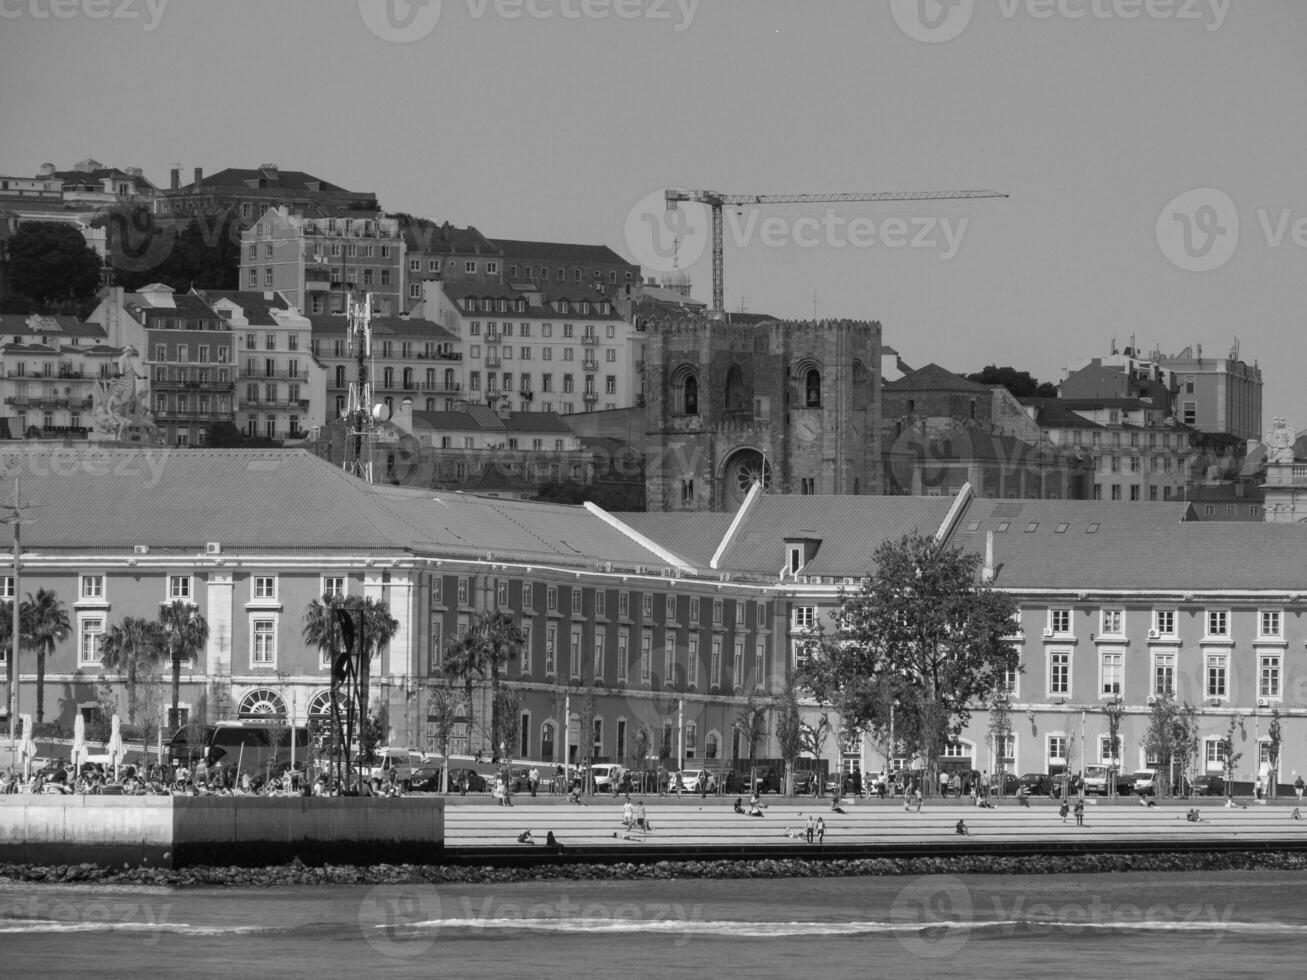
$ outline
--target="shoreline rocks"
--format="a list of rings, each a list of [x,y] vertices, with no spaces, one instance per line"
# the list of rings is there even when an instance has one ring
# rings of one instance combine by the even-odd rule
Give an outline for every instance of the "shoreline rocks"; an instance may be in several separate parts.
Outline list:
[[[1200,872],[1238,870],[1307,871],[1307,852],[1236,851],[1207,853],[1003,856],[981,855],[914,858],[872,858],[840,860],[772,859],[657,862],[650,864],[614,863],[545,864],[508,867],[441,865],[306,866],[297,860],[285,865],[256,868],[232,867],[194,867],[175,870],[142,868],[105,868],[90,864],[60,866],[0,865],[0,882],[60,884],[141,884],[182,888],[211,887],[279,887],[300,885],[433,883],[494,884],[546,880],[580,881],[622,878],[633,880],[719,879],[994,874],[1040,875],[1133,872]]]

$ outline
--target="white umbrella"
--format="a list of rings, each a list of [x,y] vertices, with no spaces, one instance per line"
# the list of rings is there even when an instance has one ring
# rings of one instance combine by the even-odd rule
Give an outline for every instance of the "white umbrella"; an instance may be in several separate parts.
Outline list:
[[[20,749],[23,760],[25,780],[31,778],[31,764],[36,754],[37,748],[33,738],[33,723],[31,714],[21,714],[22,730]]]
[[[118,775],[118,769],[124,750],[123,742],[120,727],[120,717],[115,713],[111,720],[111,732],[107,750],[113,763],[115,779]]]
[[[76,774],[81,773],[84,758],[87,753],[85,734],[85,720],[80,711],[75,718],[73,743],[71,751],[72,759]]]

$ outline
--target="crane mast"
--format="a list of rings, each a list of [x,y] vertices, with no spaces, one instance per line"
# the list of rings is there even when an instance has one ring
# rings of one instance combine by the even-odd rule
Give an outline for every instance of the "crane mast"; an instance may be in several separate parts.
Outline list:
[[[720,313],[724,308],[723,207],[748,205],[832,203],[893,203],[917,201],[981,199],[988,198],[1008,198],[1008,194],[987,190],[914,191],[897,192],[780,194],[767,195],[745,194],[729,194],[705,190],[667,189],[665,193],[666,207],[669,211],[676,210],[680,202],[706,204],[711,210],[712,230],[713,311]]]
[[[351,291],[346,300],[349,354],[356,359],[356,378],[349,386],[347,402],[343,415],[346,425],[346,441],[343,466],[345,470],[373,483],[373,446],[374,422],[370,376],[371,362],[372,293],[367,293],[360,301]]]

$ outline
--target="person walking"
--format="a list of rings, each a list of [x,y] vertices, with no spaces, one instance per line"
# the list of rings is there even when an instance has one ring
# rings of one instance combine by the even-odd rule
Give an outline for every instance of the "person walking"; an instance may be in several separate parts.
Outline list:
[[[1304,791],[1307,787],[1302,776],[1298,775],[1294,783],[1294,787],[1297,798],[1301,801],[1303,799]]]
[[[1059,815],[1062,819],[1063,824],[1066,823],[1069,812],[1069,803],[1063,798],[1059,808]]]
[[[811,844],[814,842],[814,837],[816,828],[815,815],[809,814],[806,824],[805,831],[805,837],[806,843]]]
[[[816,827],[817,841],[819,845],[824,843],[824,837],[826,830],[826,826],[823,817],[817,817],[816,822]]]
[[[632,803],[628,795],[623,806],[623,817],[622,822],[625,829],[629,831],[632,827],[634,819],[634,809]]]
[[[535,798],[537,794],[537,790],[540,780],[539,769],[533,766],[530,770],[528,776],[531,797]]]
[[[1083,799],[1081,799],[1076,802],[1074,809],[1074,814],[1077,826],[1084,826],[1084,817],[1085,807]]]

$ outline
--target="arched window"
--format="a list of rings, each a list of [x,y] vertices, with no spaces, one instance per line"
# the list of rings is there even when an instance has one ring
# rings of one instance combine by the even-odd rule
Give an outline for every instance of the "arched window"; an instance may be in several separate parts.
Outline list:
[[[821,379],[820,372],[814,368],[807,372],[805,378],[805,407],[821,407]]]
[[[697,380],[692,374],[686,378],[684,386],[684,414],[693,415],[698,414],[698,401]]]
[[[408,367],[403,369],[402,377],[404,390],[411,390],[413,385],[413,369]]]
[[[344,366],[337,366],[335,370],[335,387],[346,387],[346,371]]]
[[[266,689],[255,689],[246,694],[241,700],[238,710],[238,718],[265,718],[270,716],[285,717],[286,713],[285,701],[276,692]]]
[[[732,365],[726,374],[724,407],[726,412],[740,412],[749,410],[749,395],[745,385],[743,372],[738,365]]]
[[[685,727],[685,734],[684,753],[686,759],[692,759],[696,757],[697,753],[697,725],[693,722],[688,722]]]
[[[716,730],[708,733],[705,739],[705,759],[712,760],[719,758],[720,750],[720,737]]]
[[[671,373],[669,407],[673,414],[699,415],[698,402],[699,395],[697,375],[694,368],[688,364],[682,364]]]

